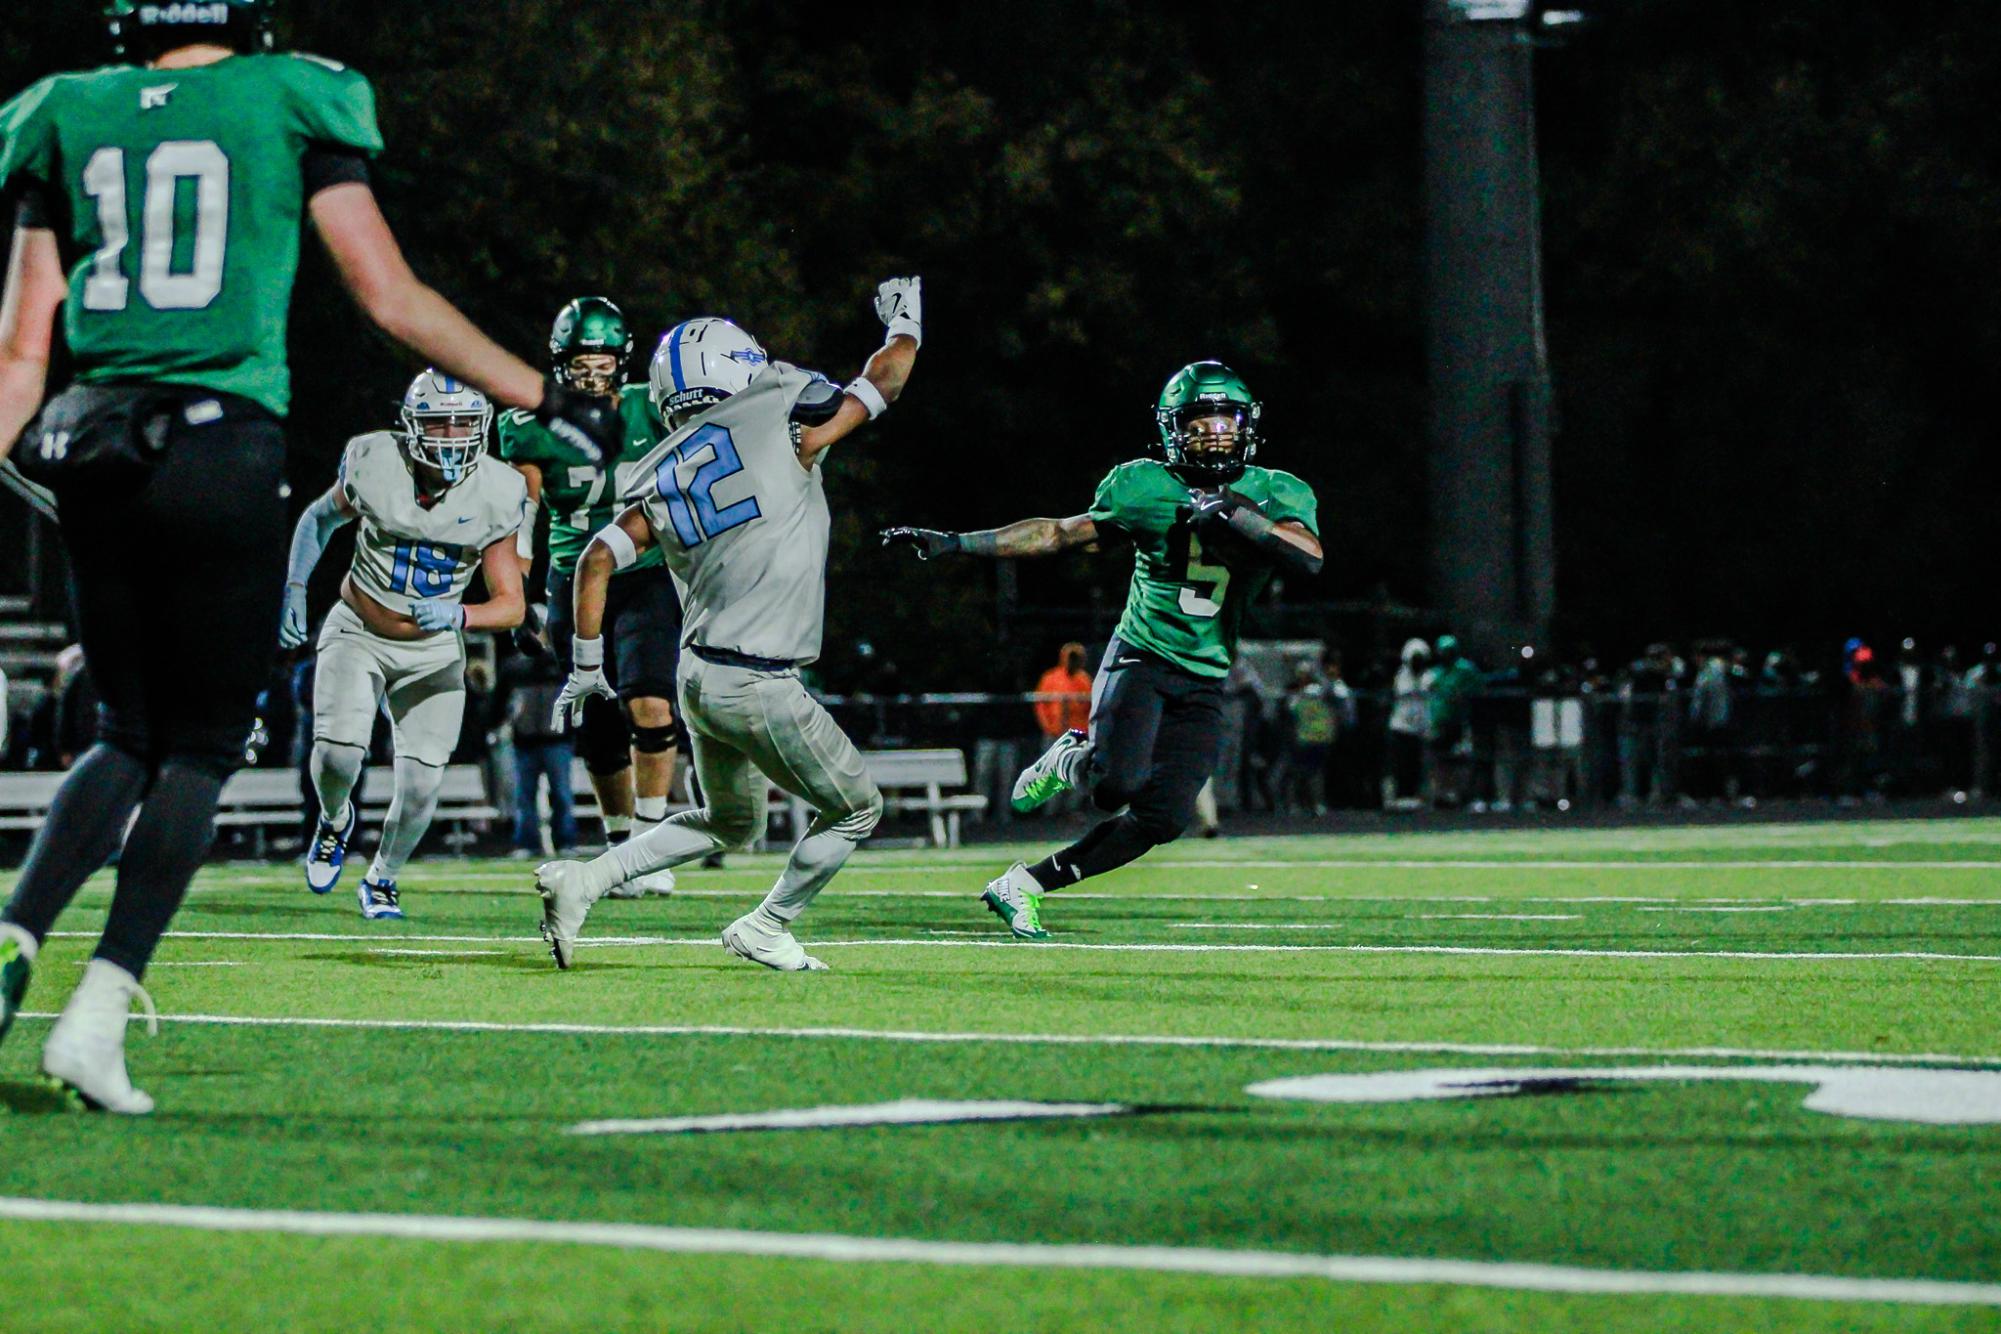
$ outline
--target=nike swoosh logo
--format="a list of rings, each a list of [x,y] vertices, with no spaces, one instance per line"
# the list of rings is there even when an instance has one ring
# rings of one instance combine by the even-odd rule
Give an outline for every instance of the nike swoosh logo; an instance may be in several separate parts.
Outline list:
[[[462,524],[472,521],[471,516],[461,516],[456,521],[457,523]]]

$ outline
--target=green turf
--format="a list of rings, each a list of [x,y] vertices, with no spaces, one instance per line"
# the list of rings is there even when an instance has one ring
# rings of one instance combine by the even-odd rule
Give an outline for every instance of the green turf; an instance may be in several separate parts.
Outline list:
[[[168,1022],[131,1042],[134,1077],[162,1106],[140,1123],[66,1115],[32,1080],[36,1048],[108,905],[108,880],[92,884],[44,950],[24,1016],[0,1058],[0,1197],[612,1222],[955,1241],[1068,1242],[1554,1264],[1616,1270],[1811,1274],[1992,1283],[2001,1277],[2001,1129],[1851,1120],[1804,1110],[1805,1086],[1737,1082],[1610,1084],[1568,1096],[1342,1107],[1253,1099],[1245,1085],[1282,1076],[1483,1066],[1688,1064],[1687,1051],[1898,1054],[2001,1069],[2001,821],[1588,833],[1186,843],[1046,907],[1054,947],[1006,944],[976,893],[1010,851],[863,854],[799,928],[834,971],[781,977],[728,959],[712,937],[769,882],[775,858],[688,875],[677,899],[602,904],[591,920],[578,969],[558,974],[533,934],[538,909],[519,864],[433,861],[404,876],[406,924],[363,924],[345,895],[312,899],[289,868],[220,866],[205,874],[147,980]],[[49,1302],[4,1313],[0,1328],[457,1328],[1835,1330],[1995,1328],[1993,1310],[1685,1297],[1575,1297],[1463,1288],[675,1256],[598,1247],[242,1236],[90,1224],[0,1223],[14,1275]],[[572,1137],[578,1120],[756,1111],[914,1097],[1116,1101],[1153,1109],[1132,1119],[681,1136]],[[1543,1054],[984,1040],[983,1036],[1168,1036],[1529,1047]],[[756,1030],[670,1034],[223,1025],[172,1015]],[[106,1290],[100,1275],[127,1266],[152,1278]]]

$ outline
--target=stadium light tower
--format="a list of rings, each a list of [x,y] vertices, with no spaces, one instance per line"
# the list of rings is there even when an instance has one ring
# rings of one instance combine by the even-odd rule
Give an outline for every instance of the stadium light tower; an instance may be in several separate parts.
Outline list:
[[[1546,34],[1583,20],[1583,10],[1527,0],[1425,0],[1424,132],[1432,600],[1490,661],[1509,642],[1546,642],[1555,608],[1553,506],[1549,435],[1550,384],[1544,330],[1532,69],[1533,51]]]

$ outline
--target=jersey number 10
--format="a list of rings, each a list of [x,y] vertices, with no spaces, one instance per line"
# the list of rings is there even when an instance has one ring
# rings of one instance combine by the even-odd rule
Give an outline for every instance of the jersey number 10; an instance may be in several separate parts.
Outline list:
[[[170,141],[159,144],[147,158],[141,229],[140,294],[155,310],[194,310],[209,307],[222,292],[229,217],[230,161],[213,141]],[[129,305],[131,281],[125,276],[121,260],[131,236],[125,149],[105,146],[90,156],[83,175],[83,189],[95,201],[102,244],[95,254],[83,290],[84,309],[97,312],[122,311]],[[184,245],[176,222],[183,181],[193,186],[193,236]]]
[[[712,496],[715,485],[745,470],[728,429],[712,424],[697,429],[656,467],[656,486],[683,548],[691,548],[762,516],[756,497],[751,495],[719,509]],[[696,469],[684,487],[679,478],[678,466],[698,456],[706,449],[711,456]]]

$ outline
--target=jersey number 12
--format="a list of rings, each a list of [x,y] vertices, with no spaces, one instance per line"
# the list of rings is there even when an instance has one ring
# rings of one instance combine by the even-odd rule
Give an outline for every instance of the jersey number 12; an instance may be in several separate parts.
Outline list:
[[[140,216],[141,246],[139,289],[144,301],[155,310],[194,310],[208,308],[222,292],[229,220],[230,162],[223,150],[213,141],[170,141],[159,144],[146,158],[143,208]],[[131,281],[125,276],[122,259],[131,237],[125,149],[102,146],[90,157],[83,173],[83,190],[95,201],[102,246],[95,252],[83,291],[84,309],[98,312],[122,311],[129,305]],[[176,223],[183,181],[192,185],[192,236],[184,241]]]
[[[728,429],[712,424],[697,429],[656,467],[656,485],[683,548],[691,548],[762,516],[756,497],[749,496],[718,509],[713,497],[713,488],[719,483],[742,472],[744,467]],[[683,462],[698,457],[706,449],[710,456],[697,468],[684,486],[677,471]]]

